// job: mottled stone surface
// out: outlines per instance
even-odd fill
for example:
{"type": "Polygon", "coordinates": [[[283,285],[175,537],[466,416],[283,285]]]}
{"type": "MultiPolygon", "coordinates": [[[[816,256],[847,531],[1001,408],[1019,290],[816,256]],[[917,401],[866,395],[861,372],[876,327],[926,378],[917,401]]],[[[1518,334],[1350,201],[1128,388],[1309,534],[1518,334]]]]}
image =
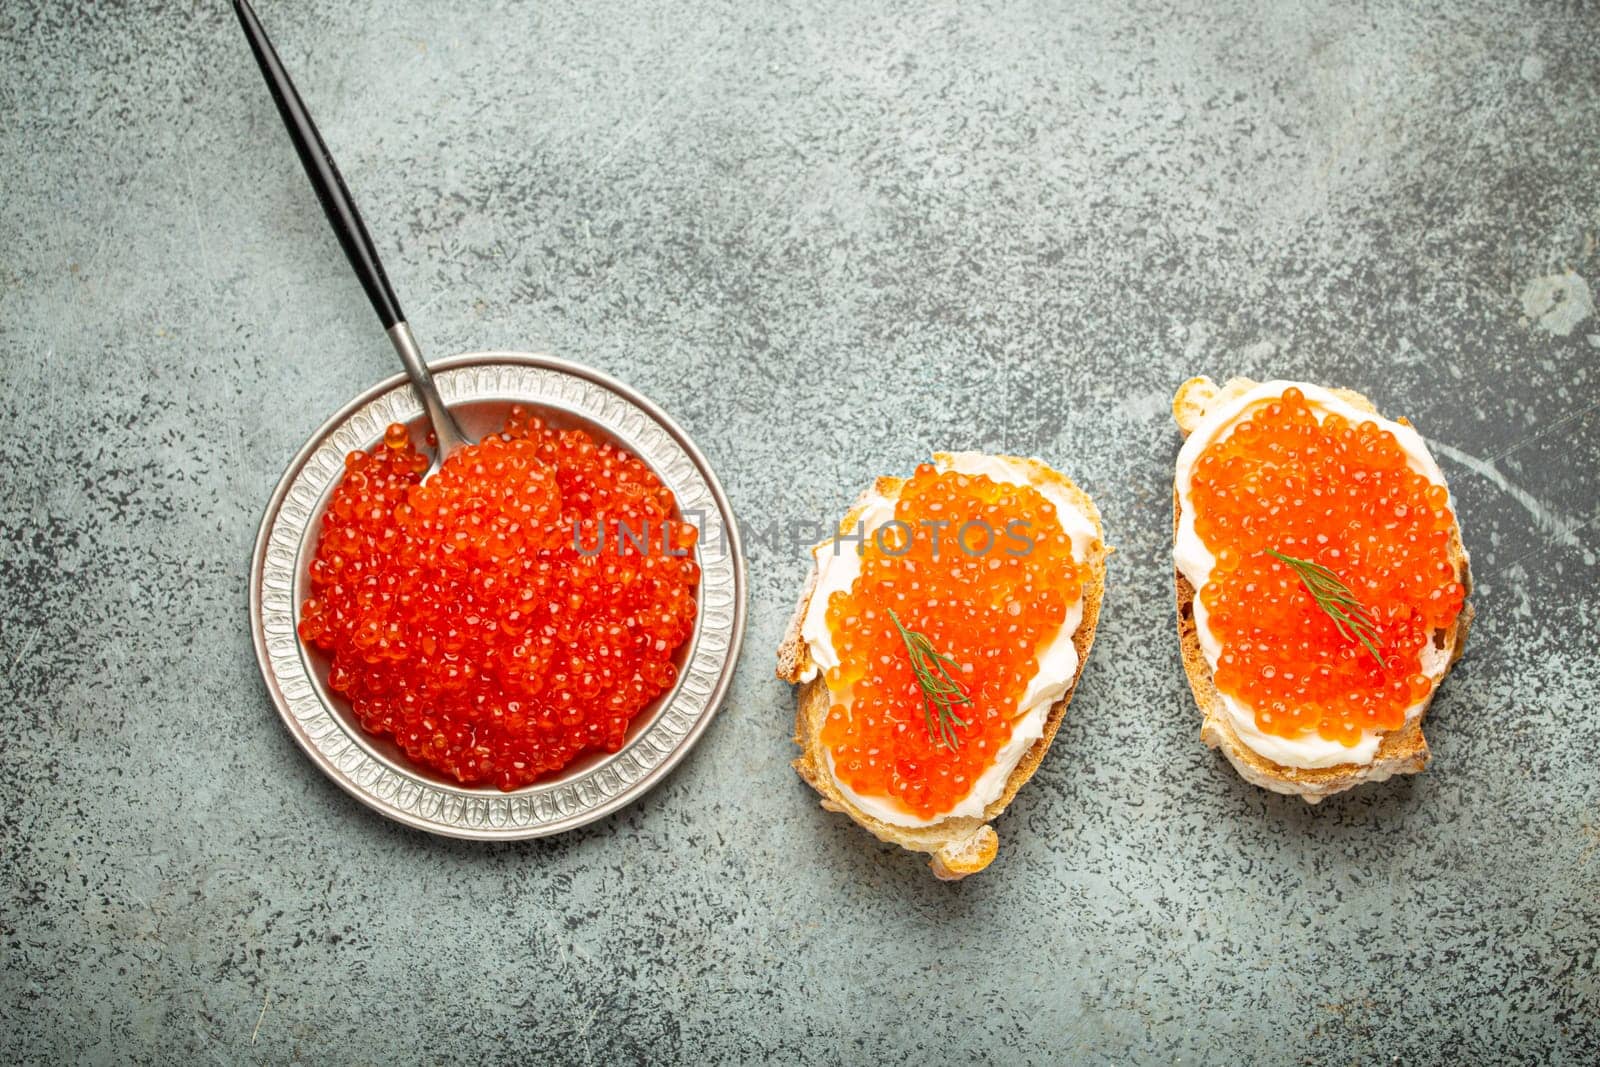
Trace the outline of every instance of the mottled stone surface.
{"type": "Polygon", "coordinates": [[[0,1060],[408,1062],[428,1058],[858,1062],[1593,1062],[1600,1053],[1600,471],[1600,252],[1600,11],[1594,3],[1130,4],[619,2],[582,7],[447,0],[262,1],[261,11],[361,203],[426,350],[546,349],[616,374],[659,400],[709,452],[741,517],[756,526],[834,516],[873,472],[904,472],[935,447],[1032,452],[1067,470],[1098,498],[1116,548],[1100,639],[1055,750],[1000,824],[1001,856],[987,873],[954,886],[821,809],[788,768],[791,700],[771,657],[808,563],[779,539],[750,544],[750,629],[733,694],[701,745],[662,787],[618,816],[555,840],[492,848],[431,838],[390,825],[338,791],[298,752],[267,701],[247,636],[246,571],[255,525],[282,466],[324,416],[395,364],[311,196],[226,4],[87,5],[7,0],[0,26],[0,1060]],[[1479,580],[1477,629],[1432,715],[1433,769],[1312,807],[1250,788],[1200,743],[1171,624],[1169,550],[1170,392],[1195,373],[1291,376],[1359,388],[1427,433],[1454,485],[1479,580]]]}

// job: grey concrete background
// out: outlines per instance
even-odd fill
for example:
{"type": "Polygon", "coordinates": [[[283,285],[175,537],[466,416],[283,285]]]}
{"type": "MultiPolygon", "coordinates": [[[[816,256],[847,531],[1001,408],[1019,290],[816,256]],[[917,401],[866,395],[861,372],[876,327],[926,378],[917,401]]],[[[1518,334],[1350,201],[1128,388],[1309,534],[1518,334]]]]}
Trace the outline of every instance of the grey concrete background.
{"type": "Polygon", "coordinates": [[[260,8],[362,205],[426,350],[546,349],[616,374],[660,401],[711,455],[742,518],[756,526],[835,516],[871,473],[905,471],[935,447],[1032,452],[1066,469],[1098,498],[1117,552],[1099,642],[1051,758],[998,825],[1002,853],[989,872],[953,887],[819,807],[788,768],[791,699],[771,660],[807,562],[779,540],[753,542],[747,648],[726,709],[666,784],[615,818],[554,840],[493,848],[434,839],[387,824],[329,785],[289,741],[260,684],[247,635],[246,568],[256,523],[279,470],[324,416],[395,365],[305,183],[226,4],[86,5],[10,0],[0,14],[0,1021],[0,1059],[228,1062],[473,1060],[903,1062],[1594,1062],[1600,1050],[1600,594],[1600,327],[1589,286],[1600,278],[1600,9],[1586,0],[1521,4],[622,2],[603,4],[262,0],[260,8]],[[1290,376],[1359,388],[1424,429],[1452,480],[1478,573],[1478,628],[1432,715],[1433,769],[1312,807],[1248,787],[1199,742],[1169,616],[1170,392],[1197,372],[1290,376]]]}

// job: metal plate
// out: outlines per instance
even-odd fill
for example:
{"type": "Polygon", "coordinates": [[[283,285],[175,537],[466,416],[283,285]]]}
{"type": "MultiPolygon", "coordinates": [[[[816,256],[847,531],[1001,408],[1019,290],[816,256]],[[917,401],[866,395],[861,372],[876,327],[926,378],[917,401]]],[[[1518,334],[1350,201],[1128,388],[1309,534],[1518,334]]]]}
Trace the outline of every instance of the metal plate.
{"type": "Polygon", "coordinates": [[[702,572],[696,628],[678,656],[679,682],[635,719],[622,750],[583,757],[559,775],[512,792],[460,786],[410,762],[392,743],[368,734],[355,722],[345,702],[326,688],[326,659],[303,646],[296,632],[299,606],[308,594],[308,572],[323,509],[351,451],[373,446],[391,422],[408,423],[421,435],[424,411],[403,375],[389,379],[353,400],[319,429],[295,457],[271,497],[256,542],[249,585],[252,631],[260,669],[284,723],[313,763],[350,794],[393,820],[430,832],[471,839],[520,839],[558,833],[603,817],[643,795],[682,759],[710,723],[730,683],[745,625],[745,573],[738,532],[729,504],[708,464],[683,431],[645,398],[604,374],[547,356],[492,351],[449,358],[430,364],[442,395],[474,437],[498,429],[512,402],[540,408],[549,417],[588,429],[622,444],[652,467],[674,493],[683,517],[701,529],[696,553],[702,572]]]}

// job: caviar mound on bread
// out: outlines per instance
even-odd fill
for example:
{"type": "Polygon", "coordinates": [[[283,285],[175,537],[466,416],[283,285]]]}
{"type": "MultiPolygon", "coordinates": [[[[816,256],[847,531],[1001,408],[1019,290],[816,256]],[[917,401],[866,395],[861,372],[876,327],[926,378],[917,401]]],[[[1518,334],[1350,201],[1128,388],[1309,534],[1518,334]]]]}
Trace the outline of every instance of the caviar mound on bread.
{"type": "Polygon", "coordinates": [[[813,549],[815,565],[778,654],[778,677],[799,685],[795,740],[802,750],[793,765],[830,811],[842,812],[882,840],[931,855],[930,868],[942,879],[957,879],[987,867],[996,854],[998,838],[990,824],[1037,768],[1056,733],[1091,648],[1099,618],[1107,553],[1098,511],[1083,490],[1038,460],[969,452],[936,455],[906,479],[881,477],[856,500],[833,536],[813,549]]]}
{"type": "Polygon", "coordinates": [[[1221,387],[1198,377],[1179,387],[1173,414],[1186,439],[1177,461],[1174,489],[1174,552],[1178,627],[1185,669],[1203,718],[1202,741],[1223,752],[1242,777],[1259,786],[1314,802],[1359,784],[1422,771],[1430,758],[1421,723],[1438,685],[1462,653],[1471,619],[1469,563],[1445,480],[1422,438],[1404,419],[1385,420],[1361,394],[1295,382],[1234,379],[1221,387]]]}

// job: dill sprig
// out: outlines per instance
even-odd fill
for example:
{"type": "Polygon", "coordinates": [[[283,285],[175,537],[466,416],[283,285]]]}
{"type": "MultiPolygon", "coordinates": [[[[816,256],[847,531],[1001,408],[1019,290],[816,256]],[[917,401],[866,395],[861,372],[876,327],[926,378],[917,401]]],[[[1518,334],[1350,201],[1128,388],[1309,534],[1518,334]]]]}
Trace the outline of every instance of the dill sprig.
{"type": "Polygon", "coordinates": [[[1289,556],[1269,548],[1267,554],[1289,566],[1296,574],[1319,608],[1329,616],[1342,636],[1359,641],[1372,655],[1383,669],[1387,670],[1387,664],[1375,645],[1376,621],[1365,606],[1356,598],[1348,586],[1329,568],[1313,562],[1289,556]]]}
{"type": "Polygon", "coordinates": [[[905,645],[910,658],[913,671],[922,693],[925,718],[930,739],[955,751],[959,743],[953,727],[969,725],[953,709],[958,705],[972,702],[970,698],[951,674],[949,668],[958,666],[953,659],[935,650],[926,635],[905,628],[893,610],[889,608],[889,615],[905,645]]]}

